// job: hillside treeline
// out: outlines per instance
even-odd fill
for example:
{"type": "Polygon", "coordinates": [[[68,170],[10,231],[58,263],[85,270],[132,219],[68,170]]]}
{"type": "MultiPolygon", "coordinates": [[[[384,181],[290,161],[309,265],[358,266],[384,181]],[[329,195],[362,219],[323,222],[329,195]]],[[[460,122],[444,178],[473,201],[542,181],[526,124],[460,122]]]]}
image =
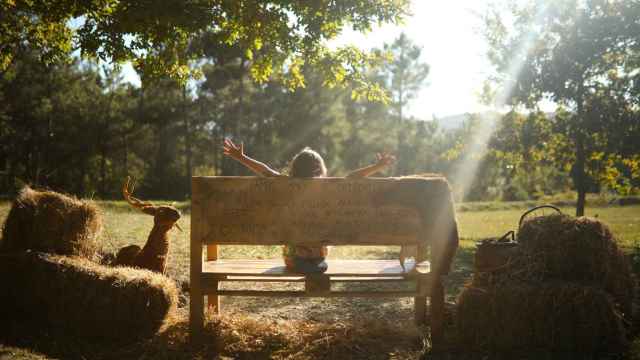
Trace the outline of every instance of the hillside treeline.
{"type": "MultiPolygon", "coordinates": [[[[448,177],[459,197],[468,200],[523,200],[572,189],[572,166],[575,156],[565,127],[576,114],[561,108],[553,114],[537,111],[519,112],[517,107],[505,114],[470,114],[465,122],[456,127],[442,127],[442,122],[419,119],[407,115],[406,107],[428,76],[429,66],[420,62],[420,51],[404,35],[384,48],[391,55],[386,62],[366,75],[388,93],[386,102],[358,97],[349,87],[328,87],[321,75],[308,68],[304,69],[305,86],[292,90],[281,81],[253,82],[247,72],[247,60],[240,56],[227,55],[203,59],[200,79],[183,84],[170,79],[145,82],[139,87],[124,81],[122,74],[111,67],[89,62],[41,64],[36,49],[21,50],[0,78],[0,193],[11,195],[25,183],[95,198],[119,198],[123,180],[130,175],[138,181],[137,193],[146,198],[184,199],[189,197],[191,175],[250,175],[248,171],[222,155],[221,145],[225,136],[244,143],[246,154],[284,170],[293,155],[307,145],[323,154],[331,175],[338,176],[374,161],[376,152],[389,152],[397,155],[397,163],[382,176],[428,173],[443,173],[448,177]],[[485,152],[477,152],[478,131],[488,123],[495,124],[485,152]],[[479,164],[472,177],[463,171],[472,163],[479,164]]],[[[624,155],[604,143],[591,143],[587,167],[590,192],[608,191],[624,194],[632,193],[640,186],[637,148],[624,155]]],[[[637,125],[637,111],[633,111],[630,123],[637,125]]]]}

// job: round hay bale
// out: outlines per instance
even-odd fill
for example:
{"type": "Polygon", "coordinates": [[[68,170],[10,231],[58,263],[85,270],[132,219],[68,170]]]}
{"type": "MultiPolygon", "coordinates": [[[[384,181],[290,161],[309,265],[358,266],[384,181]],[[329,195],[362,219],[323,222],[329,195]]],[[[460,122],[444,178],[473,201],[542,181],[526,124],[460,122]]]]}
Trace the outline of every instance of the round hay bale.
{"type": "Polygon", "coordinates": [[[37,191],[25,186],[21,191],[13,203],[4,225],[0,245],[0,252],[13,252],[29,250],[66,255],[76,255],[88,258],[94,258],[97,248],[97,238],[102,227],[101,216],[96,206],[91,202],[82,200],[51,191],[37,191]]]}
{"type": "MultiPolygon", "coordinates": [[[[600,287],[612,295],[624,314],[630,317],[635,290],[635,280],[628,260],[617,246],[614,236],[608,227],[599,220],[585,217],[576,218],[566,215],[558,214],[549,216],[534,218],[524,223],[518,234],[519,246],[529,268],[522,277],[545,281],[562,280],[600,287]]],[[[517,271],[514,263],[512,271],[517,271]]]]}
{"type": "Polygon", "coordinates": [[[114,268],[99,265],[82,258],[26,252],[15,254],[0,254],[0,282],[4,290],[0,293],[0,319],[4,319],[0,331],[0,336],[30,336],[40,334],[50,335],[56,339],[77,338],[89,341],[135,341],[155,334],[177,305],[178,292],[174,282],[166,277],[150,271],[123,267],[114,268]]]}
{"type": "Polygon", "coordinates": [[[596,287],[582,286],[572,283],[563,283],[557,282],[538,285],[521,283],[487,289],[475,288],[467,288],[459,296],[455,321],[458,339],[463,348],[476,352],[503,353],[513,353],[538,351],[559,354],[585,354],[586,359],[598,354],[619,352],[626,346],[625,332],[620,315],[616,310],[610,295],[596,287]]]}

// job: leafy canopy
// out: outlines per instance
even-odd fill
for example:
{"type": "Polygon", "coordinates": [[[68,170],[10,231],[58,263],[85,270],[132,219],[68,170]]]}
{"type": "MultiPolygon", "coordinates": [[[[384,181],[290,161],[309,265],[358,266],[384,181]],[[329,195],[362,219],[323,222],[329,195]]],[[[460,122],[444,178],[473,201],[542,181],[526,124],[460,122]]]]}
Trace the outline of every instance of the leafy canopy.
{"type": "Polygon", "coordinates": [[[326,76],[326,85],[331,86],[350,82],[358,84],[357,90],[366,94],[382,94],[380,87],[367,82],[359,69],[364,65],[378,61],[379,57],[365,53],[354,47],[344,47],[332,50],[327,47],[327,41],[336,37],[345,27],[350,26],[357,31],[368,31],[376,24],[389,22],[398,23],[408,12],[408,0],[343,0],[337,1],[315,0],[302,1],[220,0],[92,0],[86,1],[64,0],[49,1],[17,0],[0,0],[0,70],[6,70],[18,48],[29,46],[41,49],[43,60],[50,62],[68,57],[75,45],[83,55],[117,63],[131,60],[144,78],[155,78],[166,75],[182,80],[193,74],[188,65],[189,61],[201,55],[196,51],[187,51],[192,38],[206,31],[214,32],[220,44],[240,47],[251,64],[250,73],[257,82],[264,82],[272,76],[283,73],[282,80],[292,88],[304,86],[304,75],[300,69],[306,64],[318,67],[326,76]]]}

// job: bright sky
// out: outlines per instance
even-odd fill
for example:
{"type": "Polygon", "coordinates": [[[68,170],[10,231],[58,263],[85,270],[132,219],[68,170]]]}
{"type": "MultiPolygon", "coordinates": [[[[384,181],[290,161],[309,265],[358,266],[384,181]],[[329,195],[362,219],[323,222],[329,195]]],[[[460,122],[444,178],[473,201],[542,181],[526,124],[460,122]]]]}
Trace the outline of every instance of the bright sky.
{"type": "MultiPolygon", "coordinates": [[[[409,113],[421,119],[430,120],[434,114],[438,119],[446,116],[486,110],[478,101],[478,94],[491,68],[486,56],[485,42],[479,31],[481,20],[475,13],[481,13],[486,5],[486,1],[468,0],[453,0],[441,1],[413,0],[411,8],[412,16],[406,19],[404,24],[399,26],[385,26],[377,28],[366,34],[347,31],[334,43],[339,44],[354,44],[364,49],[381,46],[385,43],[390,43],[404,31],[413,42],[422,47],[422,59],[430,65],[430,73],[426,81],[426,85],[409,106],[409,113]]],[[[124,71],[126,80],[139,84],[139,79],[130,66],[125,66],[124,71]]]]}
{"type": "Polygon", "coordinates": [[[439,118],[446,116],[486,110],[477,100],[484,81],[489,75],[491,67],[486,55],[486,44],[479,30],[481,21],[477,14],[482,12],[488,2],[473,0],[453,0],[439,1],[413,0],[411,8],[413,16],[406,19],[404,24],[399,26],[385,26],[378,28],[367,34],[362,34],[351,31],[344,34],[338,42],[343,44],[352,43],[362,48],[381,47],[385,43],[390,43],[403,32],[416,44],[422,47],[422,60],[430,65],[430,73],[426,81],[426,85],[410,105],[409,113],[421,119],[428,120],[434,115],[439,118]]]}

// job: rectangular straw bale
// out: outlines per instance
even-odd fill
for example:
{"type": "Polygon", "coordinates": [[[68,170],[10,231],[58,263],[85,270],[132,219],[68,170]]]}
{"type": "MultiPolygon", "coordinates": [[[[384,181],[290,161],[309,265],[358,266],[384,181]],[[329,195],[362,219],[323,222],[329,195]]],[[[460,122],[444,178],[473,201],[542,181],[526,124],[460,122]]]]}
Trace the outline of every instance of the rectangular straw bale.
{"type": "Polygon", "coordinates": [[[91,259],[95,256],[97,248],[97,239],[102,227],[101,214],[93,202],[79,199],[51,191],[40,191],[25,187],[21,191],[13,203],[2,230],[2,238],[0,244],[0,252],[5,253],[31,250],[63,255],[76,255],[91,259]]]}
{"type": "Polygon", "coordinates": [[[0,254],[0,283],[4,289],[0,293],[0,318],[5,321],[0,330],[0,335],[9,336],[47,334],[58,338],[71,336],[90,341],[135,341],[155,334],[177,305],[177,288],[171,279],[149,271],[122,267],[114,268],[99,265],[85,259],[39,253],[27,252],[16,254],[0,254]]]}

